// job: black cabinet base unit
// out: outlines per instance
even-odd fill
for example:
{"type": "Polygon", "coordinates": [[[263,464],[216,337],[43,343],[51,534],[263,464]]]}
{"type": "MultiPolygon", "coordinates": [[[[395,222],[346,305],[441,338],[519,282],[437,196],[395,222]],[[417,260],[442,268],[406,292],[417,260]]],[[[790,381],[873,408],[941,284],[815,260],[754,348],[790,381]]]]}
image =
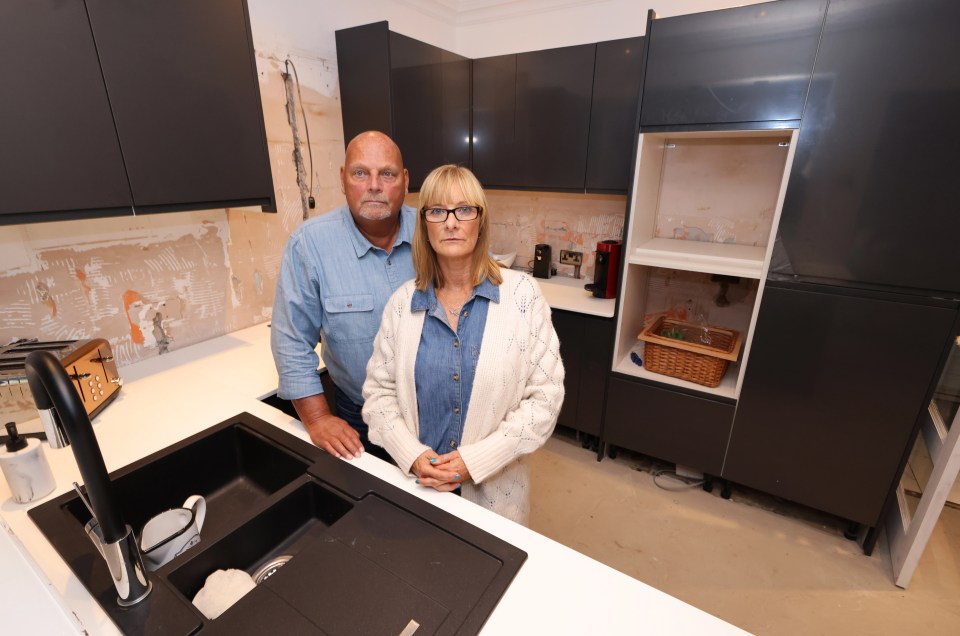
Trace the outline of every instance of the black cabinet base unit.
{"type": "Polygon", "coordinates": [[[552,320],[560,342],[560,352],[565,370],[565,397],[557,423],[598,438],[601,434],[607,379],[613,350],[614,324],[613,319],[597,317],[556,309],[552,314],[552,320]]]}
{"type": "Polygon", "coordinates": [[[609,378],[605,413],[603,442],[690,467],[705,473],[716,475],[720,474],[734,413],[734,404],[682,393],[614,375],[609,378]]]}
{"type": "Polygon", "coordinates": [[[893,294],[870,296],[823,286],[797,286],[783,288],[767,283],[721,477],[870,526],[877,525],[888,493],[899,477],[934,375],[949,339],[956,314],[956,302],[935,301],[917,305],[893,294]]]}

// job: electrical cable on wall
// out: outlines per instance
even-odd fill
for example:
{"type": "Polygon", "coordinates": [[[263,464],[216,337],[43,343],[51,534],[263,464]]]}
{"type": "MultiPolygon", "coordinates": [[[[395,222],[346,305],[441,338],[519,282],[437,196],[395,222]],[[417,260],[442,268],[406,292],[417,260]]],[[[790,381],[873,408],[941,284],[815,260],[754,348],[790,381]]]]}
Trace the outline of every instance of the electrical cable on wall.
{"type": "MultiPolygon", "coordinates": [[[[315,209],[316,203],[313,195],[314,173],[314,164],[312,154],[312,145],[310,140],[309,129],[305,110],[302,103],[302,97],[297,70],[289,56],[285,61],[285,70],[283,74],[285,82],[291,77],[291,70],[297,93],[297,101],[301,112],[306,136],[309,161],[310,177],[306,200],[301,199],[303,204],[303,220],[309,218],[309,209],[315,209]]],[[[300,151],[300,141],[296,126],[296,112],[290,109],[290,97],[288,92],[288,118],[294,133],[294,159],[298,169],[298,181],[303,187],[300,177],[302,167],[302,155],[300,151]]]]}

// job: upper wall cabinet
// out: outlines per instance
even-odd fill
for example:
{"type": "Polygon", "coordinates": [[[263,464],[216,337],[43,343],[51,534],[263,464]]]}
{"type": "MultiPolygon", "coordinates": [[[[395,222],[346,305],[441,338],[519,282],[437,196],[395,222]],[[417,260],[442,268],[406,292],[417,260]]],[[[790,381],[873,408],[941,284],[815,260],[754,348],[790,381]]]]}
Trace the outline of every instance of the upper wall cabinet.
{"type": "Polygon", "coordinates": [[[90,28],[83,3],[52,0],[14,0],[0,3],[0,56],[8,62],[0,64],[0,81],[4,94],[0,106],[0,223],[28,222],[66,211],[96,209],[102,212],[129,214],[132,199],[90,28]],[[18,58],[29,62],[13,63],[18,58]]]}
{"type": "Polygon", "coordinates": [[[379,130],[391,136],[400,148],[410,175],[410,190],[418,191],[426,175],[436,166],[447,163],[470,165],[470,60],[463,57],[388,30],[387,21],[337,31],[336,36],[345,143],[365,130],[379,130]]]}
{"type": "Polygon", "coordinates": [[[16,0],[0,6],[0,48],[11,60],[29,50],[30,65],[6,64],[0,71],[0,79],[11,97],[0,104],[0,162],[5,167],[0,178],[0,223],[16,223],[137,213],[250,205],[276,209],[246,6],[244,0],[176,0],[160,3],[131,3],[91,0],[84,3],[49,0],[16,0]]]}
{"type": "Polygon", "coordinates": [[[799,125],[814,63],[827,0],[780,0],[760,4],[654,20],[648,25],[649,46],[641,112],[641,126],[697,127],[794,128],[799,125]]]}
{"type": "Polygon", "coordinates": [[[644,48],[644,37],[639,37],[598,43],[596,47],[596,55],[587,158],[585,190],[593,192],[627,193],[631,176],[631,166],[635,143],[640,87],[643,74],[644,48]]]}
{"type": "Polygon", "coordinates": [[[113,0],[85,0],[137,211],[224,207],[231,205],[272,205],[274,195],[246,3],[242,0],[165,0],[161,2],[117,2],[113,0]]]}
{"type": "Polygon", "coordinates": [[[832,0],[828,14],[796,152],[797,158],[784,205],[773,274],[821,278],[959,294],[960,290],[960,222],[955,185],[960,168],[960,137],[952,126],[960,110],[960,42],[955,32],[960,20],[960,4],[953,0],[865,2],[861,0],[832,0]]]}
{"type": "Polygon", "coordinates": [[[474,82],[473,163],[476,174],[484,185],[495,187],[583,191],[585,180],[596,45],[576,46],[474,60],[474,82]]]}

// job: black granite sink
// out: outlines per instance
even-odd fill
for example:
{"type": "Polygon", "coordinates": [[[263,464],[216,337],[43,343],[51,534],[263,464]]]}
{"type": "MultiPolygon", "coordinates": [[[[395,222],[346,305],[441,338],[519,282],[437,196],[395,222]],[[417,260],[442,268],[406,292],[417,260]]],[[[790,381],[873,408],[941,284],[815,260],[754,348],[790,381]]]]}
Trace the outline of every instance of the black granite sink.
{"type": "Polygon", "coordinates": [[[133,634],[258,633],[399,634],[413,622],[419,625],[414,634],[477,634],[527,556],[523,551],[248,414],[244,413],[111,474],[124,519],[137,533],[152,515],[180,504],[193,493],[206,496],[207,513],[200,543],[149,575],[155,589],[147,600],[131,608],[119,608],[107,567],[82,530],[90,515],[75,493],[67,493],[28,512],[65,561],[122,631],[133,634]],[[253,574],[282,555],[286,563],[217,619],[208,621],[190,602],[210,573],[219,569],[238,568],[253,574]]]}

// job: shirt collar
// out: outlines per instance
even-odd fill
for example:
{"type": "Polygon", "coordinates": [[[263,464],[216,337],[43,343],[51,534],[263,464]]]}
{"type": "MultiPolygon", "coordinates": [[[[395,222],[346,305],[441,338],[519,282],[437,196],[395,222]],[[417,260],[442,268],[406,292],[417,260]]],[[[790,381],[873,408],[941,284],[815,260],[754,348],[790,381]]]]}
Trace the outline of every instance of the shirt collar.
{"type": "MultiPolygon", "coordinates": [[[[355,250],[357,257],[361,257],[369,251],[376,248],[358,229],[348,206],[344,204],[340,210],[342,219],[355,250]]],[[[415,210],[409,206],[403,205],[400,212],[400,229],[394,244],[394,248],[404,243],[411,244],[415,226],[415,210]]]]}
{"type": "MultiPolygon", "coordinates": [[[[434,285],[431,283],[426,290],[415,290],[411,300],[411,311],[417,311],[430,310],[438,304],[434,285]]],[[[470,299],[478,296],[487,298],[489,301],[499,303],[499,287],[491,282],[488,277],[475,286],[470,299]]]]}

